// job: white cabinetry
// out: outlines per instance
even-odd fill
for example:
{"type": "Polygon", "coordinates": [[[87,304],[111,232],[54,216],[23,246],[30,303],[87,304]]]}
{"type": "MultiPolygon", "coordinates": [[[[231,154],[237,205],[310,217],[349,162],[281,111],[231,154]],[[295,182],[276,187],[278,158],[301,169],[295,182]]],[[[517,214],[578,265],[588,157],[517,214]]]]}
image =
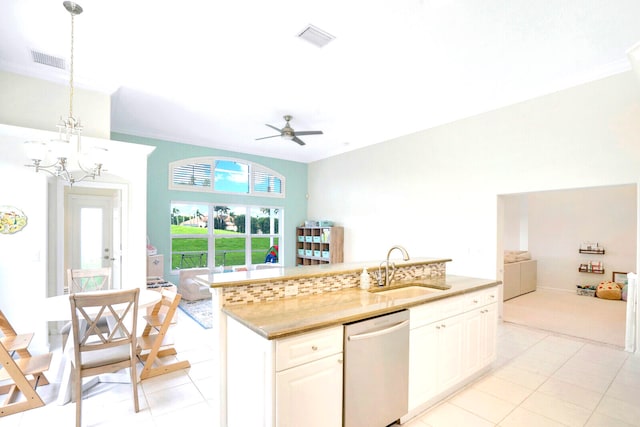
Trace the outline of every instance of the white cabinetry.
{"type": "Polygon", "coordinates": [[[409,393],[409,414],[402,418],[403,422],[414,416],[475,375],[492,363],[496,355],[497,309],[497,287],[491,288],[430,303],[410,309],[410,328],[409,393]]]}
{"type": "Polygon", "coordinates": [[[462,364],[464,353],[464,324],[465,320],[464,316],[460,315],[441,320],[433,325],[438,333],[437,364],[439,369],[437,377],[438,390],[445,390],[453,386],[461,381],[463,376],[463,364],[462,364]]]}
{"type": "Polygon", "coordinates": [[[464,375],[471,375],[485,367],[494,361],[496,356],[497,312],[497,290],[493,290],[489,295],[483,295],[487,298],[474,298],[477,302],[478,306],[465,314],[465,342],[464,375]]]}
{"type": "Polygon", "coordinates": [[[504,288],[503,292],[505,301],[523,294],[534,291],[536,290],[537,282],[537,260],[529,260],[526,261],[504,264],[504,288]]]}
{"type": "Polygon", "coordinates": [[[276,425],[280,427],[315,426],[321,427],[328,426],[340,426],[342,422],[342,354],[328,357],[276,373],[276,425]]]}
{"type": "Polygon", "coordinates": [[[290,426],[341,426],[342,421],[343,327],[337,326],[277,340],[269,341],[228,317],[227,324],[227,421],[228,427],[261,426],[285,427],[290,426]]]}
{"type": "Polygon", "coordinates": [[[276,341],[276,426],[281,427],[316,426],[320,427],[331,426],[340,426],[342,422],[343,356],[343,327],[339,326],[279,340],[276,341]]]}

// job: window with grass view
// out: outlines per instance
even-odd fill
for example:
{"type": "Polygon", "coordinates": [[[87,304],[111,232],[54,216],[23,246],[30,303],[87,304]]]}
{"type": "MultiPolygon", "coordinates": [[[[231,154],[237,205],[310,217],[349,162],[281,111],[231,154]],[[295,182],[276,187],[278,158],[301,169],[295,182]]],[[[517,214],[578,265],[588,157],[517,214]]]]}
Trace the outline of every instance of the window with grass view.
{"type": "Polygon", "coordinates": [[[279,226],[283,212],[281,208],[250,206],[237,206],[200,203],[187,203],[173,202],[171,206],[171,270],[199,267],[222,267],[227,270],[240,267],[249,267],[259,264],[279,262],[278,246],[281,236],[279,226]]]}

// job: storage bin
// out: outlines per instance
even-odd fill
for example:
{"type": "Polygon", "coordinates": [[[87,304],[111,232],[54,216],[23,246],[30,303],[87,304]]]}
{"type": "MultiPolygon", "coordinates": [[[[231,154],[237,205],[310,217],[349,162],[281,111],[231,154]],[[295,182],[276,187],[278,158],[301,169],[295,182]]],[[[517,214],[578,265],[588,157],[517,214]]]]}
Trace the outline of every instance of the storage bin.
{"type": "Polygon", "coordinates": [[[305,241],[311,243],[313,240],[313,236],[305,236],[305,241]]]}
{"type": "Polygon", "coordinates": [[[319,236],[313,236],[313,242],[316,243],[320,243],[321,241],[321,237],[319,236]]]}
{"type": "Polygon", "coordinates": [[[576,289],[577,295],[595,297],[596,289],[596,287],[592,285],[576,285],[576,289]]]}
{"type": "Polygon", "coordinates": [[[302,255],[301,256],[305,254],[305,250],[303,249],[298,249],[298,255],[302,255]]]}
{"type": "Polygon", "coordinates": [[[312,256],[313,252],[312,250],[305,250],[305,255],[308,256],[312,256]]]}
{"type": "Polygon", "coordinates": [[[304,242],[305,238],[303,235],[296,236],[298,237],[298,242],[304,242]]]}
{"type": "Polygon", "coordinates": [[[313,256],[318,257],[322,256],[321,255],[321,251],[317,250],[314,250],[313,252],[313,256]]]}
{"type": "Polygon", "coordinates": [[[321,255],[323,259],[324,258],[329,258],[330,254],[329,256],[329,251],[322,251],[321,255]]]}

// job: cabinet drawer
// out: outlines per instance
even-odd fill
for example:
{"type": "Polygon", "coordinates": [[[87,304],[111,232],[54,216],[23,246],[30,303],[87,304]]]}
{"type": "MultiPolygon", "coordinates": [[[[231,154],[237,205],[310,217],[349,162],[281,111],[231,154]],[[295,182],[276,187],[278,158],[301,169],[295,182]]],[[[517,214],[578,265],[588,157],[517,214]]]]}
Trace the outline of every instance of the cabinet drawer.
{"type": "Polygon", "coordinates": [[[410,308],[410,328],[412,329],[423,326],[438,320],[442,319],[461,313],[464,309],[465,299],[461,296],[454,296],[445,299],[439,300],[415,307],[410,308]]]}
{"type": "Polygon", "coordinates": [[[466,297],[466,304],[465,302],[466,309],[471,309],[493,303],[498,301],[498,288],[499,287],[495,286],[490,288],[470,293],[466,297]]]}
{"type": "Polygon", "coordinates": [[[497,286],[494,286],[494,287],[483,290],[483,297],[484,303],[485,305],[494,303],[498,301],[498,290],[499,290],[497,286]]]}
{"type": "Polygon", "coordinates": [[[280,371],[328,356],[334,354],[342,352],[343,346],[343,326],[339,326],[281,339],[276,341],[276,371],[280,371]]]}

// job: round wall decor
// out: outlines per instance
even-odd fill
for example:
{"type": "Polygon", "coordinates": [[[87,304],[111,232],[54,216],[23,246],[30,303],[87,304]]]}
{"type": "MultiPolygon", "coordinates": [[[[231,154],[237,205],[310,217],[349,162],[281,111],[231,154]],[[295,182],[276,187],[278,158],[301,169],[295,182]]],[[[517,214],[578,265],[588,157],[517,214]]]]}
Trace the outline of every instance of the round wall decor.
{"type": "Polygon", "coordinates": [[[0,234],[12,234],[16,233],[24,228],[27,224],[27,218],[25,214],[19,209],[15,207],[9,206],[0,206],[0,234]]]}

